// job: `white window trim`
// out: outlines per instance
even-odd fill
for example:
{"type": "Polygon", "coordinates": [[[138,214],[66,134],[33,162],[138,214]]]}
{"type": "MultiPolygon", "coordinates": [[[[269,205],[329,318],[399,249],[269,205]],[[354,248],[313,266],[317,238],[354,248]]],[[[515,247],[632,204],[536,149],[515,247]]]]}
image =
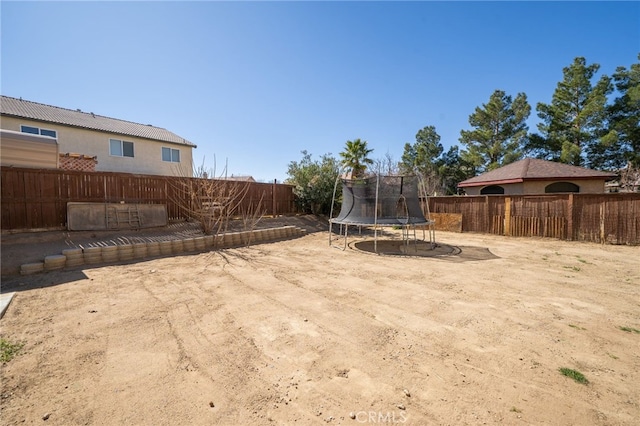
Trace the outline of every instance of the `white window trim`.
{"type": "Polygon", "coordinates": [[[24,127],[29,127],[38,129],[38,135],[41,136],[49,137],[57,140],[58,132],[57,130],[53,129],[49,129],[40,127],[36,125],[25,124],[21,124],[20,127],[20,132],[23,133],[32,134],[34,133],[25,132],[21,129],[24,127]],[[43,135],[42,132],[43,130],[53,132],[57,135],[54,137],[47,135],[43,135]]]}
{"type": "Polygon", "coordinates": [[[108,143],[109,155],[110,157],[123,158],[135,158],[135,146],[134,142],[130,141],[127,141],[123,139],[111,138],[109,138],[108,143]],[[114,141],[119,141],[120,143],[120,147],[122,154],[123,155],[116,155],[112,154],[111,149],[111,143],[112,139],[114,141]],[[125,142],[131,143],[134,148],[133,156],[132,157],[124,155],[124,151],[123,144],[125,142]]]}
{"type": "Polygon", "coordinates": [[[181,158],[182,156],[180,150],[178,149],[165,146],[162,146],[161,149],[161,161],[163,162],[180,164],[181,162],[181,158]],[[165,148],[170,150],[171,155],[171,159],[170,161],[164,160],[164,158],[162,156],[162,152],[165,148]],[[173,151],[178,151],[180,159],[180,161],[173,161],[173,151]]]}

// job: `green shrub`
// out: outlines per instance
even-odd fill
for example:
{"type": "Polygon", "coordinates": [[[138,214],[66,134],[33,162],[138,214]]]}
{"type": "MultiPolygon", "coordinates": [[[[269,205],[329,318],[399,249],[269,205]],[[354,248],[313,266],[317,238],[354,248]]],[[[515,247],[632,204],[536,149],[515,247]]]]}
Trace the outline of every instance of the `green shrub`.
{"type": "Polygon", "coordinates": [[[18,343],[14,344],[3,338],[0,338],[0,362],[7,362],[11,360],[19,351],[23,347],[23,343],[18,343]]]}
{"type": "Polygon", "coordinates": [[[584,375],[580,372],[572,369],[566,368],[560,368],[559,371],[565,376],[571,378],[577,382],[583,384],[588,384],[589,382],[584,375]]]}

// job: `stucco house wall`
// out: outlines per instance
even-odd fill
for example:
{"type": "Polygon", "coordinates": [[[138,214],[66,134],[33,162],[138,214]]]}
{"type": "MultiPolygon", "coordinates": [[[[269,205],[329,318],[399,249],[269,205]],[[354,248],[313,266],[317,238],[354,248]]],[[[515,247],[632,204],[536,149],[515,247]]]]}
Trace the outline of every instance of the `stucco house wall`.
{"type": "MultiPolygon", "coordinates": [[[[504,195],[518,195],[523,194],[523,183],[515,183],[517,184],[502,185],[498,185],[504,188],[504,195]]],[[[464,188],[466,195],[481,195],[481,190],[486,187],[494,185],[487,185],[483,186],[468,187],[464,188]]]]}
{"type": "MultiPolygon", "coordinates": [[[[531,181],[509,184],[503,184],[497,185],[504,188],[504,195],[526,195],[545,194],[545,188],[550,184],[558,182],[568,182],[577,185],[580,189],[580,193],[605,193],[605,180],[549,180],[547,181],[531,181]]],[[[486,185],[484,186],[464,187],[466,195],[480,195],[483,188],[494,185],[486,185]]]]}
{"type": "Polygon", "coordinates": [[[559,182],[567,182],[575,184],[579,187],[579,193],[605,193],[605,180],[571,180],[567,179],[565,180],[533,181],[524,182],[526,194],[534,194],[545,193],[546,186],[552,183],[559,182]]]}
{"type": "Polygon", "coordinates": [[[22,125],[38,127],[57,131],[58,151],[62,153],[74,153],[97,157],[96,171],[107,171],[144,174],[163,175],[191,176],[193,168],[192,157],[192,148],[188,146],[111,133],[79,128],[22,118],[2,116],[2,128],[19,132],[22,125]],[[134,157],[110,156],[110,139],[116,139],[134,143],[134,157]],[[180,150],[180,163],[162,161],[162,147],[180,150]]]}

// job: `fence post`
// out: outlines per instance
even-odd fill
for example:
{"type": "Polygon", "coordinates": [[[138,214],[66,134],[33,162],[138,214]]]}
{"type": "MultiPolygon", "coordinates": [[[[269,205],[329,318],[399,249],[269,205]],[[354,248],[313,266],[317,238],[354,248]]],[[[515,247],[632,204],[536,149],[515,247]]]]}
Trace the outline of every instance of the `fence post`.
{"type": "Polygon", "coordinates": [[[276,192],[277,186],[276,187],[277,182],[277,179],[274,179],[274,182],[272,188],[272,207],[273,217],[275,218],[277,214],[276,192]]]}
{"type": "Polygon", "coordinates": [[[485,203],[484,207],[485,219],[485,225],[484,232],[489,233],[490,233],[491,228],[492,218],[490,217],[489,200],[489,196],[485,194],[485,203]]]}
{"type": "Polygon", "coordinates": [[[567,212],[567,240],[573,240],[573,231],[574,223],[573,219],[574,215],[574,196],[571,192],[568,197],[567,212]]]}
{"type": "Polygon", "coordinates": [[[606,205],[606,201],[602,199],[600,206],[600,243],[603,244],[605,243],[605,223],[606,205]]]}
{"type": "Polygon", "coordinates": [[[510,230],[511,214],[511,197],[504,197],[505,207],[504,229],[504,235],[506,236],[510,236],[511,234],[510,230]]]}

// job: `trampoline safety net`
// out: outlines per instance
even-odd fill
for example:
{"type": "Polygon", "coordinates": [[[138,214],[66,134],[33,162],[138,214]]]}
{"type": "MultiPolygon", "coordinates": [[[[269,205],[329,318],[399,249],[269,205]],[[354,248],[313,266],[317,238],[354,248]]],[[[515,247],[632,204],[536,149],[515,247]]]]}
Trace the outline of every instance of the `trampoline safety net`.
{"type": "Polygon", "coordinates": [[[355,179],[342,179],[342,205],[339,215],[331,220],[332,223],[350,225],[362,225],[399,226],[426,224],[431,223],[425,217],[421,206],[418,185],[418,178],[414,176],[372,176],[367,178],[355,179]]]}

